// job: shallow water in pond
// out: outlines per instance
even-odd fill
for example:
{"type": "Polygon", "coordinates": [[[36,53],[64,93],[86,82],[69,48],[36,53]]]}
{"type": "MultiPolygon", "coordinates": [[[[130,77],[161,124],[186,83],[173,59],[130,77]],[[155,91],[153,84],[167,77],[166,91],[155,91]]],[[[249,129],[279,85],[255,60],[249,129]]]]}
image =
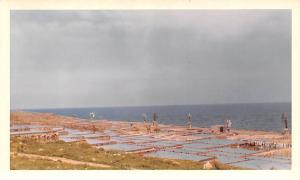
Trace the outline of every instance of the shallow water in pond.
{"type": "MultiPolygon", "coordinates": [[[[198,151],[194,150],[195,149],[180,148],[167,148],[164,150],[169,152],[184,153],[189,153],[187,154],[192,153],[202,152],[200,151],[202,150],[198,151]]],[[[203,150],[203,152],[208,150],[201,149],[203,150]]]]}
{"type": "Polygon", "coordinates": [[[183,146],[184,148],[195,149],[197,152],[198,149],[209,148],[215,147],[216,145],[209,144],[199,143],[193,143],[189,144],[184,144],[183,146]]]}
{"type": "Polygon", "coordinates": [[[112,142],[113,141],[120,142],[126,142],[130,141],[130,139],[122,137],[115,136],[111,137],[112,142]]]}
{"type": "Polygon", "coordinates": [[[151,143],[146,143],[141,145],[148,145],[157,147],[172,146],[179,145],[183,143],[187,143],[183,141],[174,141],[162,140],[164,141],[159,141],[151,143]]]}
{"type": "Polygon", "coordinates": [[[277,158],[276,157],[275,155],[274,158],[265,157],[259,156],[254,156],[256,157],[252,157],[249,159],[257,160],[272,161],[270,162],[277,163],[290,163],[291,161],[287,159],[279,158],[281,159],[277,158]]]}
{"type": "Polygon", "coordinates": [[[230,154],[222,152],[216,151],[212,151],[207,153],[209,154],[207,155],[215,157],[221,162],[224,163],[229,163],[241,161],[245,160],[245,158],[241,158],[239,154],[230,154]]]}
{"type": "Polygon", "coordinates": [[[142,136],[138,137],[129,137],[128,140],[133,141],[135,143],[144,143],[152,141],[156,141],[157,139],[147,136],[142,136]]]}
{"type": "Polygon", "coordinates": [[[141,149],[145,148],[144,147],[132,144],[112,144],[110,145],[106,145],[100,146],[103,148],[107,150],[116,150],[129,151],[141,149]]]}
{"type": "Polygon", "coordinates": [[[233,148],[227,147],[224,147],[220,148],[216,148],[216,151],[222,152],[235,154],[239,155],[243,155],[248,154],[256,153],[259,151],[245,149],[243,148],[233,148]]]}
{"type": "Polygon", "coordinates": [[[191,134],[190,136],[204,137],[208,137],[213,136],[215,135],[209,134],[191,134]]]}
{"type": "Polygon", "coordinates": [[[105,129],[104,134],[112,136],[119,136],[117,133],[111,130],[106,130],[105,129]]]}
{"type": "Polygon", "coordinates": [[[104,134],[100,133],[97,133],[93,134],[83,134],[82,136],[86,138],[95,138],[105,136],[104,134]]]}
{"type": "Polygon", "coordinates": [[[145,156],[155,157],[166,158],[174,159],[191,160],[198,161],[208,159],[212,157],[207,156],[195,155],[191,154],[179,153],[175,152],[161,151],[155,151],[157,152],[153,152],[145,154],[145,156]]]}
{"type": "Polygon", "coordinates": [[[65,127],[65,131],[69,133],[67,134],[79,135],[83,135],[92,134],[92,132],[90,131],[81,131],[76,129],[66,128],[65,127]]]}
{"type": "Polygon", "coordinates": [[[271,169],[289,169],[291,168],[291,164],[289,163],[275,163],[274,161],[258,160],[252,160],[252,159],[250,160],[241,162],[233,163],[229,163],[232,165],[247,168],[254,169],[258,169],[262,170],[262,169],[266,170],[271,169]]]}
{"type": "Polygon", "coordinates": [[[193,142],[208,143],[206,144],[221,145],[226,145],[233,144],[242,143],[242,141],[235,140],[223,139],[222,139],[213,138],[209,139],[196,140],[193,142]]]}

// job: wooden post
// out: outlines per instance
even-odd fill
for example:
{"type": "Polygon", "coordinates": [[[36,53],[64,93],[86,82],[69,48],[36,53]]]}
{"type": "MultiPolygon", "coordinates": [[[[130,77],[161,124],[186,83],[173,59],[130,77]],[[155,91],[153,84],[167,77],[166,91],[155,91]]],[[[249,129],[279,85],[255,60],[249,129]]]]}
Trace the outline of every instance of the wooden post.
{"type": "Polygon", "coordinates": [[[157,121],[157,113],[153,113],[153,127],[154,125],[157,121]]]}
{"type": "Polygon", "coordinates": [[[289,134],[288,125],[288,116],[287,112],[282,113],[282,116],[281,117],[284,124],[284,128],[283,133],[284,135],[288,135],[289,134]]]}
{"type": "Polygon", "coordinates": [[[157,113],[153,113],[153,125],[154,131],[158,131],[158,122],[157,121],[158,117],[157,113]]]}

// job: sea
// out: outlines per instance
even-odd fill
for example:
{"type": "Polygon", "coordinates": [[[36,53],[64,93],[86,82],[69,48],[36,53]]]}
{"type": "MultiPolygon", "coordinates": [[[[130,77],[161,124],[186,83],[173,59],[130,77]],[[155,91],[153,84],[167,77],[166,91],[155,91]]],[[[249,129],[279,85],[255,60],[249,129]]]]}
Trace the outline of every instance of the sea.
{"type": "Polygon", "coordinates": [[[44,112],[67,116],[74,116],[85,119],[90,119],[90,113],[94,112],[96,116],[95,119],[101,120],[105,119],[107,120],[120,121],[143,122],[145,114],[150,122],[153,118],[153,113],[157,113],[158,117],[158,122],[164,124],[187,125],[186,114],[191,112],[192,118],[192,125],[200,127],[209,127],[214,125],[223,124],[226,119],[230,119],[232,122],[232,128],[240,129],[259,130],[280,132],[284,129],[284,124],[281,118],[283,112],[288,112],[288,127],[291,128],[291,103],[248,103],[246,104],[221,104],[199,105],[178,105],[156,106],[123,107],[113,107],[65,108],[39,109],[28,109],[24,111],[39,112],[44,112]]]}

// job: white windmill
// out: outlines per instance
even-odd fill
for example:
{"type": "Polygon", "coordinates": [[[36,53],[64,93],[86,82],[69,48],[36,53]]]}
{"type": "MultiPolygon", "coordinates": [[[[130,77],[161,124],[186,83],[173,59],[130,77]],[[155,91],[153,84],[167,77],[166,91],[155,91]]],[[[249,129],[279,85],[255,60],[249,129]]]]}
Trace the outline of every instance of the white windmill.
{"type": "Polygon", "coordinates": [[[92,112],[89,114],[90,118],[91,119],[95,119],[96,115],[95,116],[95,112],[92,112]]]}

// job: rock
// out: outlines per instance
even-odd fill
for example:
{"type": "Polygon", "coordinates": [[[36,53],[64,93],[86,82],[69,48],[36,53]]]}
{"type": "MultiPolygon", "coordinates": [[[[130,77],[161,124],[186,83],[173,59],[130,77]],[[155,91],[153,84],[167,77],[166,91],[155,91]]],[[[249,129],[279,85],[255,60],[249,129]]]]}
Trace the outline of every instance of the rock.
{"type": "Polygon", "coordinates": [[[208,161],[204,164],[203,169],[208,170],[213,168],[212,164],[208,161]]]}

